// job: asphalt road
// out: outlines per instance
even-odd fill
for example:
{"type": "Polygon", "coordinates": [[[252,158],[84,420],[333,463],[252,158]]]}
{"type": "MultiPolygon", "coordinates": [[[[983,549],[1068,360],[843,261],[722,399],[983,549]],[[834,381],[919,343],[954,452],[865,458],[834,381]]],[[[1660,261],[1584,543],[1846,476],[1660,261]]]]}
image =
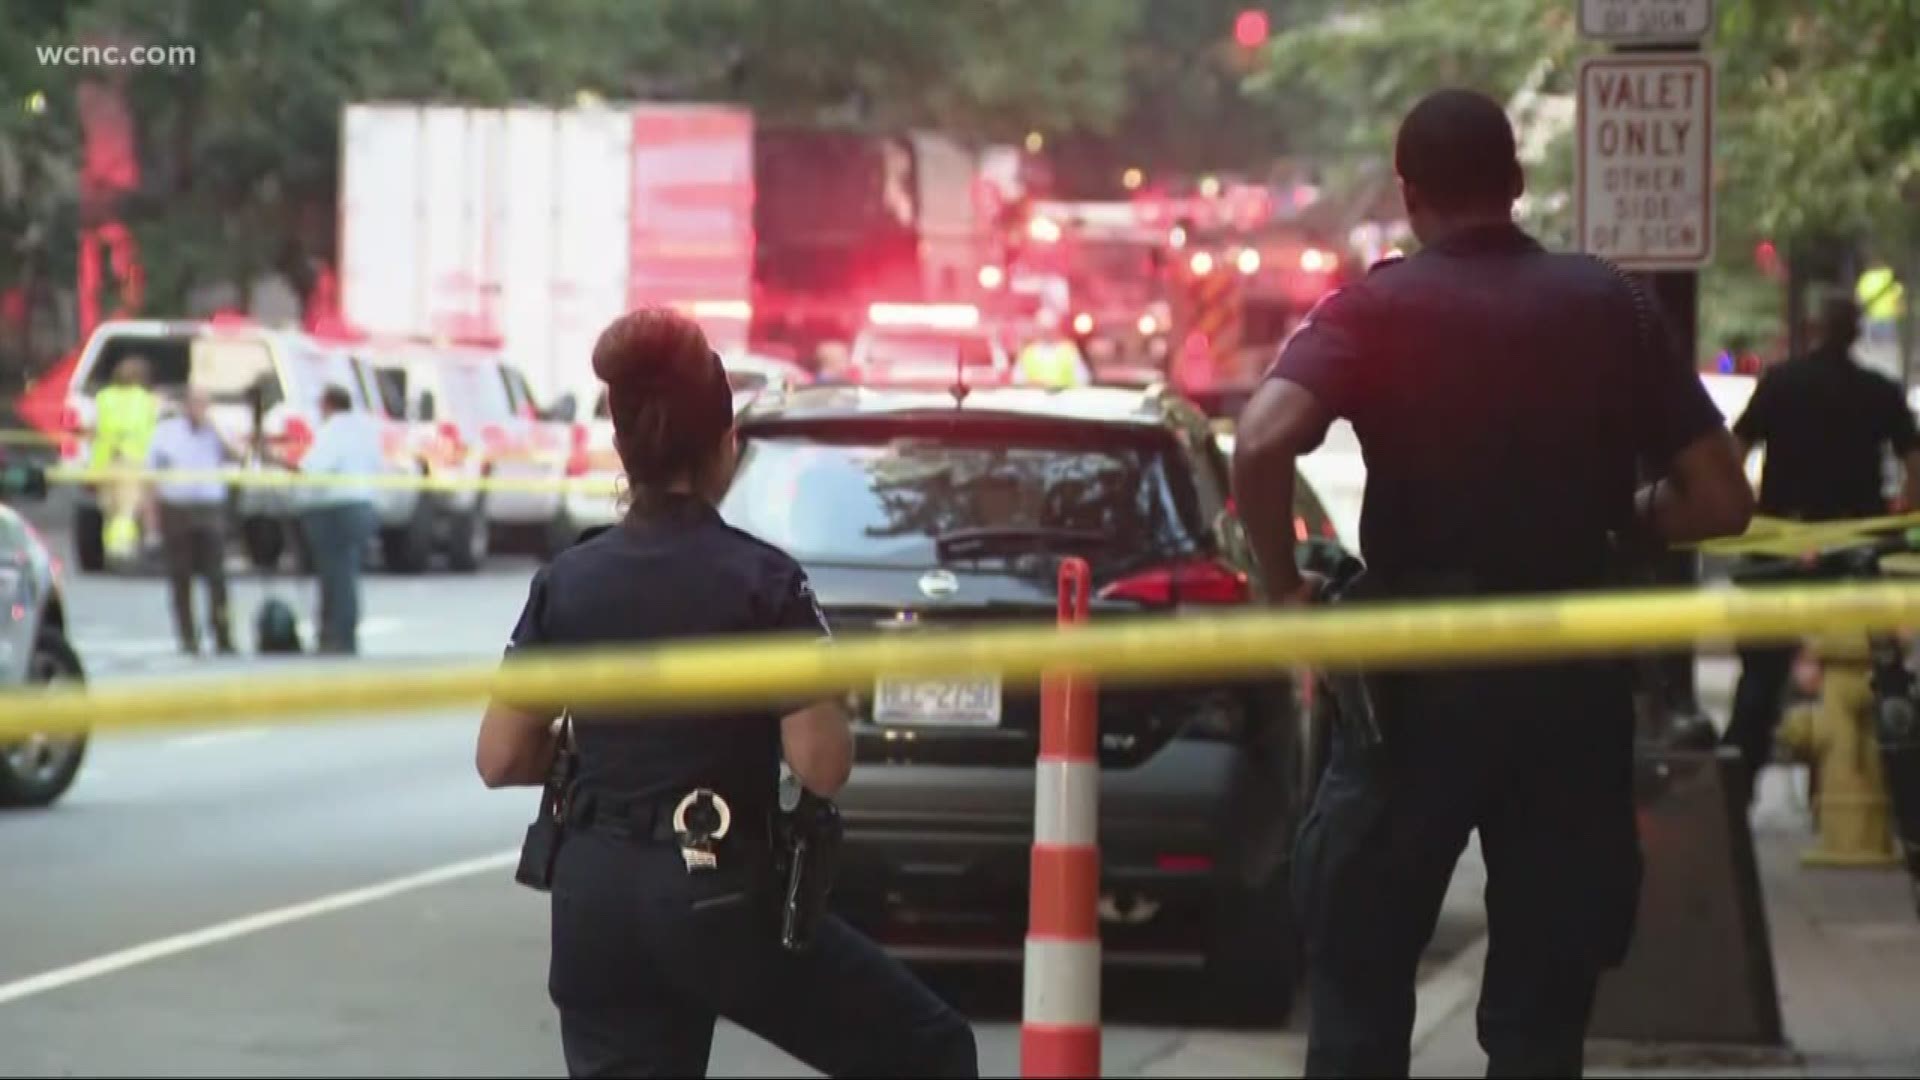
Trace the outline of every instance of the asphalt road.
{"type": "MultiPolygon", "coordinates": [[[[485,792],[471,770],[474,716],[438,714],[302,727],[241,726],[197,733],[97,739],[77,786],[51,811],[0,815],[0,865],[7,867],[0,921],[0,1075],[560,1075],[554,1013],[545,995],[546,921],[542,898],[511,882],[511,854],[534,807],[532,791],[485,792]]],[[[1218,1032],[1189,1004],[1197,997],[1165,978],[1110,980],[1105,993],[1107,1075],[1278,1074],[1297,1072],[1304,1047],[1298,1023],[1287,1032],[1218,1032]]],[[[531,564],[503,564],[483,574],[369,579],[363,647],[372,659],[494,656],[520,607],[531,564]]],[[[174,654],[162,585],[154,580],[81,577],[71,588],[73,637],[95,680],[166,676],[193,669],[269,679],[277,666],[250,659],[193,661],[174,654]]],[[[931,972],[936,986],[976,1019],[983,1069],[990,1075],[1017,1075],[1019,992],[1016,971],[931,972]]],[[[1480,936],[1479,868],[1471,859],[1461,870],[1431,958],[1436,988],[1447,989],[1446,961],[1480,936]]],[[[714,1076],[809,1075],[801,1066],[749,1035],[723,1026],[711,1058],[714,1076]]],[[[242,579],[235,612],[250,613],[263,586],[242,579]]],[[[284,582],[280,593],[306,607],[311,587],[284,582]]]]}

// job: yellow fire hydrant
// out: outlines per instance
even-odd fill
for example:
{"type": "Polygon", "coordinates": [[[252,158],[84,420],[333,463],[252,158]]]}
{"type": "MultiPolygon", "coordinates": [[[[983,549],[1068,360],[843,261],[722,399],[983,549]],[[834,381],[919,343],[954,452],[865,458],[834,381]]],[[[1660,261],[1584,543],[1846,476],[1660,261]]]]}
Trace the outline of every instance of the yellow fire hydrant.
{"type": "Polygon", "coordinates": [[[1822,674],[1819,701],[1788,710],[1777,739],[1784,753],[1813,766],[1818,843],[1801,855],[1809,866],[1854,867],[1890,865],[1898,860],[1878,744],[1875,736],[1869,641],[1862,635],[1830,635],[1812,643],[1822,674]]]}

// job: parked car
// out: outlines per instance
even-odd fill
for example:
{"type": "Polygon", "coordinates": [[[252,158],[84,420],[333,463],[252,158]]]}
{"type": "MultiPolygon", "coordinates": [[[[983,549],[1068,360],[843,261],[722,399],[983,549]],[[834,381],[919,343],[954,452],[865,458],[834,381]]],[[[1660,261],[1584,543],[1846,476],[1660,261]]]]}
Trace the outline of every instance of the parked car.
{"type": "MultiPolygon", "coordinates": [[[[836,633],[930,633],[983,620],[1055,620],[1057,560],[1068,553],[1088,558],[1093,574],[1092,619],[1239,608],[1256,603],[1258,570],[1228,496],[1227,464],[1201,411],[1163,390],[984,388],[963,394],[931,390],[809,387],[754,402],[741,417],[741,463],[720,511],[732,523],[789,552],[802,562],[836,633]]],[[[1224,1010],[1284,1016],[1300,961],[1287,889],[1291,839],[1322,768],[1327,721],[1288,671],[1265,678],[1099,689],[1103,952],[1110,964],[1198,968],[1224,1010]]],[[[1026,923],[1039,719],[1038,692],[983,673],[974,678],[925,682],[884,679],[856,697],[856,771],[839,800],[846,827],[835,900],[842,913],[909,957],[938,960],[1017,960],[1026,923]]],[[[1316,565],[1338,558],[1330,523],[1303,482],[1295,526],[1316,565]]]]}
{"type": "MultiPolygon", "coordinates": [[[[84,669],[66,634],[65,567],[28,520],[12,508],[0,504],[0,602],[9,606],[15,617],[0,624],[0,684],[41,686],[84,682],[84,669]]],[[[87,750],[87,734],[31,734],[22,739],[0,742],[0,807],[44,807],[57,801],[74,783],[87,750]]],[[[9,483],[0,495],[16,498],[24,492],[9,483]]],[[[38,493],[44,495],[43,479],[38,493]]]]}

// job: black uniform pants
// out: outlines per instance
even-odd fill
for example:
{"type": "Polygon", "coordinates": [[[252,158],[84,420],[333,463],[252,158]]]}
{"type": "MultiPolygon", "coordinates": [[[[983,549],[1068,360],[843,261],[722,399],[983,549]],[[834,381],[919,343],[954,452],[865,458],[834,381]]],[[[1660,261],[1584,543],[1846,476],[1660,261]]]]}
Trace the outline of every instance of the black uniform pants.
{"type": "Polygon", "coordinates": [[[1376,698],[1388,745],[1365,756],[1340,737],[1295,852],[1294,896],[1307,944],[1311,1019],[1307,1066],[1308,1076],[1406,1076],[1409,1066],[1417,965],[1434,929],[1452,872],[1470,834],[1478,831],[1488,873],[1486,904],[1490,942],[1477,1020],[1491,1076],[1574,1076],[1582,1072],[1584,1039],[1599,974],[1622,959],[1631,935],[1640,881],[1640,859],[1632,802],[1632,718],[1624,675],[1571,664],[1545,676],[1493,672],[1405,675],[1384,681],[1376,698]]]}
{"type": "Polygon", "coordinates": [[[898,962],[837,918],[827,919],[809,950],[795,955],[781,948],[771,914],[739,870],[688,873],[676,847],[619,838],[592,831],[571,831],[560,851],[553,890],[550,995],[559,1009],[566,1068],[573,1077],[692,1077],[705,1075],[716,1019],[724,1016],[831,1077],[976,1077],[976,1048],[969,1023],[898,962]]]}
{"type": "Polygon", "coordinates": [[[225,513],[223,505],[159,504],[159,521],[178,641],[183,651],[198,652],[199,630],[192,593],[196,575],[206,580],[211,625],[216,647],[221,652],[232,652],[225,560],[225,513]]]}
{"type": "Polygon", "coordinates": [[[1731,718],[1724,737],[1726,743],[1738,749],[1746,767],[1746,793],[1750,803],[1759,773],[1772,758],[1775,735],[1782,720],[1794,661],[1798,652],[1798,644],[1756,642],[1740,647],[1741,673],[1735,689],[1731,718]]]}

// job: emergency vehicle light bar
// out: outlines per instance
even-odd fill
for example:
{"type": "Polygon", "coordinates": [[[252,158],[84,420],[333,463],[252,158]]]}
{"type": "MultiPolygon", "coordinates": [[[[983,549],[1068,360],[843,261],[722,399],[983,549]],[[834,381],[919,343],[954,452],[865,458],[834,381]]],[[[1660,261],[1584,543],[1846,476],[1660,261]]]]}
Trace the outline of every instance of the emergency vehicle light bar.
{"type": "Polygon", "coordinates": [[[752,317],[752,306],[748,301],[736,299],[722,299],[718,300],[704,300],[682,301],[673,305],[695,319],[708,318],[720,319],[747,320],[752,317]]]}
{"type": "Polygon", "coordinates": [[[980,312],[971,304],[929,304],[875,303],[869,306],[868,321],[875,326],[932,328],[937,329],[971,329],[980,326],[980,312]]]}

